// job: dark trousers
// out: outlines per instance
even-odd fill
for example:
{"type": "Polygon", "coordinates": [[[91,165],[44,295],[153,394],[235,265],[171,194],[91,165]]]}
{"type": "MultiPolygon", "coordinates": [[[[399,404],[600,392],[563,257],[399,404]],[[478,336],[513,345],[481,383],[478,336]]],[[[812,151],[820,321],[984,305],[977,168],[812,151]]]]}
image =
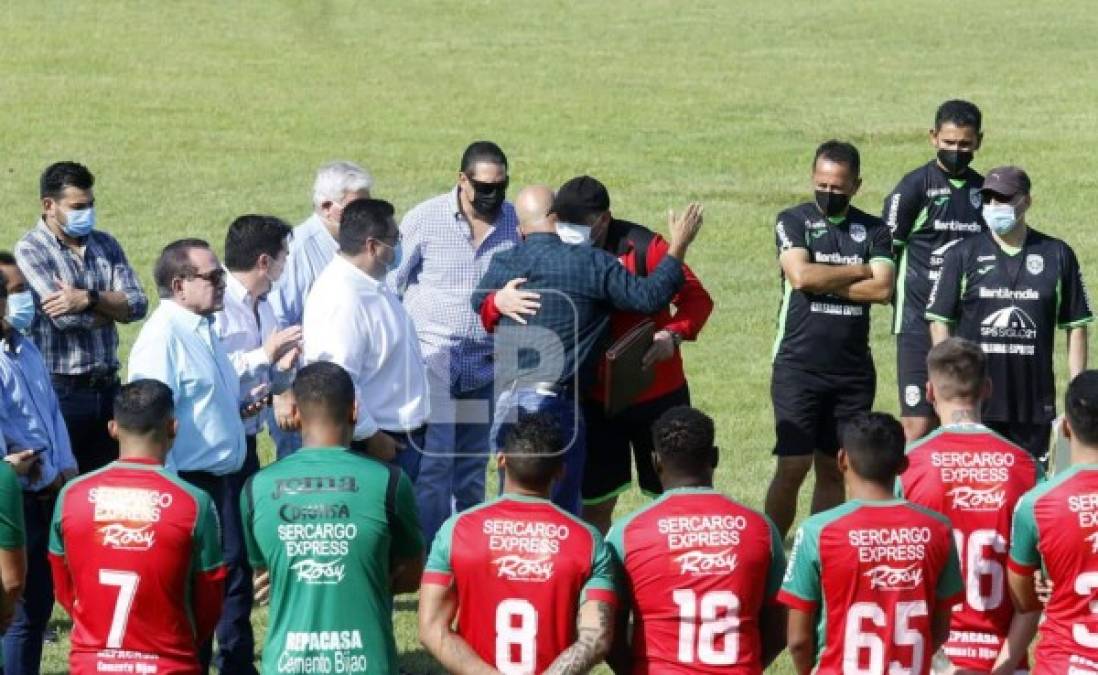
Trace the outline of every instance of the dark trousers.
{"type": "MultiPolygon", "coordinates": [[[[181,479],[206,492],[211,498],[218,512],[218,519],[223,524],[225,519],[222,509],[226,484],[225,477],[202,471],[179,471],[178,474],[181,479]]],[[[208,673],[212,658],[212,639],[199,646],[199,658],[202,673],[208,673]]],[[[224,525],[221,526],[222,544],[224,548],[224,525]]]]}
{"type": "Polygon", "coordinates": [[[223,547],[224,560],[227,567],[226,592],[222,614],[216,629],[218,649],[214,662],[220,673],[238,675],[257,675],[254,659],[255,642],[250,619],[253,601],[252,569],[249,564],[243,535],[240,500],[244,484],[259,468],[255,436],[246,436],[247,450],[245,460],[240,470],[224,478],[225,487],[218,510],[222,525],[223,547]]]}
{"type": "MultiPolygon", "coordinates": [[[[422,451],[428,427],[425,425],[411,431],[382,431],[396,440],[397,448],[397,453],[391,464],[403,470],[410,480],[414,484],[418,478],[422,451]]],[[[358,440],[351,443],[350,450],[367,456],[367,440],[358,440]]]]}
{"type": "Polygon", "coordinates": [[[63,378],[54,377],[53,384],[71,441],[74,455],[81,475],[96,470],[117,459],[119,454],[117,442],[108,435],[107,422],[113,418],[113,403],[120,386],[117,380],[100,388],[91,388],[73,385],[63,378]]]}
{"type": "Polygon", "coordinates": [[[3,638],[3,672],[9,675],[39,675],[44,633],[51,615],[54,602],[52,578],[47,557],[49,530],[56,494],[42,499],[36,494],[24,493],[23,498],[26,535],[27,574],[23,600],[17,606],[13,621],[3,638]]]}

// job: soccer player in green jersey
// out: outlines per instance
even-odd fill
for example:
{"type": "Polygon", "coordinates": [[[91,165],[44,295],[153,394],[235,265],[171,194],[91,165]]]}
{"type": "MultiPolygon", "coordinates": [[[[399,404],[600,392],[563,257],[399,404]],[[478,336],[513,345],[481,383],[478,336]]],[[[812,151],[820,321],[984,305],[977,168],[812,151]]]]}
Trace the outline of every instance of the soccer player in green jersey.
{"type": "Polygon", "coordinates": [[[261,470],[246,485],[241,501],[244,531],[250,562],[257,575],[269,574],[270,617],[261,668],[265,675],[303,672],[389,674],[398,670],[392,623],[391,595],[416,590],[423,565],[424,548],[410,480],[397,468],[348,450],[357,414],[353,382],[347,372],[334,363],[316,362],[300,370],[293,385],[295,422],[299,418],[303,441],[302,450],[261,470]]]}

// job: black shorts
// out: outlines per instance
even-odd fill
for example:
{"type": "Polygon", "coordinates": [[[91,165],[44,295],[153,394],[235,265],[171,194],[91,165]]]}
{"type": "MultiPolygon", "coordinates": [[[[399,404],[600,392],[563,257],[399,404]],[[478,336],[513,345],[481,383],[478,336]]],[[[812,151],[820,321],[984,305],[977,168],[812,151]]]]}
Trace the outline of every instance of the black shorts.
{"type": "Polygon", "coordinates": [[[635,461],[640,489],[651,497],[663,492],[652,463],[653,442],[652,425],[667,409],[690,404],[689,388],[685,384],[682,388],[652,400],[633,405],[611,418],[606,418],[601,401],[582,404],[586,429],[587,453],[582,488],[582,497],[585,504],[594,505],[615,497],[628,489],[631,483],[631,464],[635,461]]]}
{"type": "Polygon", "coordinates": [[[984,420],[984,424],[992,430],[1025,449],[1047,469],[1048,463],[1049,446],[1052,429],[1052,422],[1041,423],[993,421],[984,420]]]}
{"type": "Polygon", "coordinates": [[[926,400],[925,390],[928,377],[927,356],[931,346],[931,339],[928,333],[899,333],[897,337],[896,353],[897,357],[897,381],[901,416],[910,417],[935,417],[933,406],[926,400]]]}
{"type": "Polygon", "coordinates": [[[849,373],[825,373],[802,370],[776,363],[772,371],[771,394],[775,419],[776,442],[773,454],[780,456],[805,456],[817,451],[834,456],[840,446],[840,433],[847,420],[872,408],[876,389],[876,374],[871,364],[865,372],[849,373]]]}

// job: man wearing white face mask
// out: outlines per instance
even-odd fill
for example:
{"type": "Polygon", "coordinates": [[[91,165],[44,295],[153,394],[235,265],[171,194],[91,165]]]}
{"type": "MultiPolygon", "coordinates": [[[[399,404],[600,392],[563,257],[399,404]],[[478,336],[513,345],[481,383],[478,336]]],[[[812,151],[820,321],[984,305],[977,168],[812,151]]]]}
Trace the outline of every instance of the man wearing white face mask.
{"type": "Polygon", "coordinates": [[[1026,217],[1032,203],[1030,178],[1020,167],[1006,166],[990,170],[983,185],[983,216],[990,230],[953,247],[947,254],[927,304],[926,317],[930,324],[932,341],[936,344],[953,334],[977,342],[988,357],[988,372],[992,381],[992,393],[982,413],[986,425],[1031,452],[1037,458],[1046,462],[1051,423],[1055,416],[1054,334],[1057,327],[1067,330],[1069,379],[1087,369],[1087,327],[1094,319],[1076,255],[1068,244],[1030,228],[1026,217]]]}
{"type": "MultiPolygon", "coordinates": [[[[289,225],[274,216],[249,214],[239,217],[230,225],[225,240],[224,263],[227,270],[224,306],[215,316],[213,328],[240,380],[240,391],[250,406],[261,407],[269,395],[282,393],[289,387],[300,348],[301,326],[292,326],[279,330],[267,295],[286,267],[288,237],[292,234],[289,225]]],[[[228,569],[223,610],[216,632],[218,649],[214,662],[220,671],[254,675],[254,640],[250,621],[253,589],[241,528],[240,495],[247,480],[258,471],[257,440],[262,418],[255,414],[244,419],[246,454],[241,469],[226,476],[219,513],[226,514],[222,527],[224,560],[228,569]]]]}
{"type": "Polygon", "coordinates": [[[39,309],[28,333],[45,360],[71,437],[78,440],[75,449],[82,471],[95,470],[117,458],[118,446],[105,429],[113,414],[113,400],[118,388],[117,325],[143,319],[149,302],[119,243],[111,235],[96,228],[94,177],[82,164],[65,161],[48,166],[40,178],[41,219],[18,241],[13,252],[39,309]]]}

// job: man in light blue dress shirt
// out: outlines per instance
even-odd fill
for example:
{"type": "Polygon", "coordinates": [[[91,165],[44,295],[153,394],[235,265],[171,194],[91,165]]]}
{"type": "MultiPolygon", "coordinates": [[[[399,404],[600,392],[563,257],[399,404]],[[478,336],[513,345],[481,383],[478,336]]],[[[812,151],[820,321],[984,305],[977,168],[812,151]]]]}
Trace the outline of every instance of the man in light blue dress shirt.
{"type": "MultiPolygon", "coordinates": [[[[369,198],[373,180],[371,174],[357,164],[347,161],[334,161],[320,167],[316,174],[312,196],[313,214],[295,228],[289,246],[289,254],[281,277],[269,294],[270,305],[280,329],[302,325],[306,299],[316,279],[332,260],[339,248],[338,239],[339,224],[345,206],[354,200],[369,198]]],[[[275,441],[278,458],[284,457],[300,447],[300,435],[287,429],[292,426],[289,393],[283,396],[275,396],[267,418],[269,429],[275,441]]]]}
{"type": "Polygon", "coordinates": [[[461,511],[483,501],[493,394],[493,341],[471,308],[470,297],[496,254],[511,248],[519,241],[515,209],[505,199],[508,182],[508,158],[495,143],[480,140],[467,147],[462,157],[455,188],[420,204],[407,213],[400,226],[403,260],[387,280],[403,297],[404,305],[414,322],[427,368],[431,410],[416,486],[417,504],[425,538],[429,542],[454,509],[461,511]]]}
{"type": "MultiPolygon", "coordinates": [[[[254,414],[258,402],[242,398],[237,374],[213,328],[213,315],[223,307],[226,284],[226,272],[207,243],[199,239],[182,239],[169,244],[161,253],[154,268],[154,275],[161,301],[144,325],[131,351],[128,376],[129,381],[146,378],[160,380],[173,390],[178,430],[166,467],[177,471],[181,478],[208,492],[217,506],[222,521],[231,516],[224,511],[227,476],[241,470],[246,454],[245,430],[241,414],[254,414]]],[[[205,645],[201,655],[204,666],[209,666],[210,645],[205,645]]]]}
{"type": "Polygon", "coordinates": [[[67,430],[45,361],[34,343],[11,325],[22,322],[9,316],[8,297],[27,292],[24,278],[17,266],[0,262],[0,317],[4,317],[0,322],[0,442],[12,456],[12,463],[21,474],[26,535],[25,549],[28,562],[24,599],[17,607],[13,622],[3,638],[4,671],[11,673],[39,673],[43,635],[50,617],[54,599],[47,555],[50,519],[58,491],[67,479],[77,474],[77,467],[67,430]]]}

